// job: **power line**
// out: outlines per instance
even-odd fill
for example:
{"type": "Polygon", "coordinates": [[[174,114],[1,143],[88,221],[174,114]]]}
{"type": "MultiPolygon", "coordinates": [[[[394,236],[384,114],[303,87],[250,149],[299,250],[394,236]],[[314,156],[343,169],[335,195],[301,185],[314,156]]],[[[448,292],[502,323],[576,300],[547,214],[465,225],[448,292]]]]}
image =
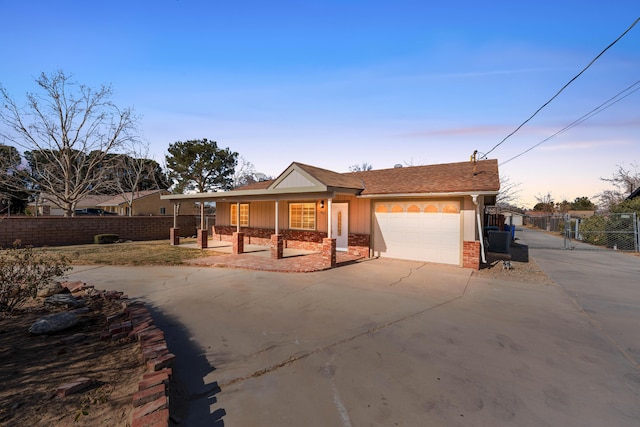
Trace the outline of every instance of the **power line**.
{"type": "Polygon", "coordinates": [[[523,127],[527,123],[532,119],[544,108],[563,92],[569,85],[579,77],[609,49],[614,45],[632,29],[640,20],[640,18],[637,18],[630,27],[626,30],[595,57],[576,75],[570,80],[546,102],[540,107],[528,118],[513,131],[504,138],[484,155],[482,159],[486,159],[488,155],[523,127]]]}
{"type": "Polygon", "coordinates": [[[640,86],[631,91],[632,88],[640,84],[640,80],[634,83],[582,116],[560,130],[524,151],[513,157],[499,164],[501,166],[525,154],[544,143],[576,126],[605,110],[639,90],[640,90],[640,86]],[[620,96],[626,92],[628,92],[624,96],[620,96]]]}

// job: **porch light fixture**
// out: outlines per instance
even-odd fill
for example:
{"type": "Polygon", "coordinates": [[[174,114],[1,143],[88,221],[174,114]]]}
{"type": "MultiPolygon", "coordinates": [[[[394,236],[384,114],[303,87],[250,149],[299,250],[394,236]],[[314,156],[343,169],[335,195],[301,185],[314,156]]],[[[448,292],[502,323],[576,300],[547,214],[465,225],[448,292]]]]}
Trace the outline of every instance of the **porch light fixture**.
{"type": "Polygon", "coordinates": [[[325,200],[321,200],[320,203],[320,208],[323,209],[324,209],[325,206],[324,201],[325,200]]]}

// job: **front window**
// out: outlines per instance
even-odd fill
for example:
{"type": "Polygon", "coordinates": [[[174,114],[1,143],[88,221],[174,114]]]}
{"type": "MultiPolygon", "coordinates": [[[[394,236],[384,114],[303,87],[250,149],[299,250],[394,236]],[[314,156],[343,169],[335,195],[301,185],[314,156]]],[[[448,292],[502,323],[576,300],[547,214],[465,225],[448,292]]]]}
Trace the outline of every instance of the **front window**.
{"type": "Polygon", "coordinates": [[[316,230],[316,207],[315,203],[291,203],[289,206],[289,229],[312,230],[316,230]]]}
{"type": "MultiPolygon", "coordinates": [[[[245,227],[249,227],[249,204],[240,204],[240,226],[245,227]]],[[[230,211],[231,225],[237,226],[237,204],[230,204],[230,211]]]]}

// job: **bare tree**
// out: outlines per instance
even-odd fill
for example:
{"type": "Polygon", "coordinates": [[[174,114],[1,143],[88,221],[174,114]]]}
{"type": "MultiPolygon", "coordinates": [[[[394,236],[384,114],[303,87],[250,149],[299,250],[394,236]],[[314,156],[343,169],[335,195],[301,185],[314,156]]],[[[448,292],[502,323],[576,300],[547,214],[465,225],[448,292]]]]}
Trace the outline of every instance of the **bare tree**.
{"type": "Polygon", "coordinates": [[[117,152],[136,139],[135,135],[137,118],[130,108],[121,110],[111,102],[112,87],[103,85],[96,89],[75,83],[70,76],[60,70],[50,75],[43,73],[36,81],[40,92],[26,94],[26,105],[22,108],[10,96],[4,87],[0,85],[0,123],[5,124],[0,130],[0,136],[23,148],[31,169],[30,177],[36,190],[51,194],[54,202],[65,211],[65,216],[72,216],[77,202],[89,194],[98,192],[109,184],[110,155],[117,152]]]}
{"type": "Polygon", "coordinates": [[[349,166],[349,170],[350,172],[354,172],[369,171],[373,169],[372,165],[366,162],[362,162],[361,164],[356,164],[349,166]]]}
{"type": "Polygon", "coordinates": [[[128,215],[133,217],[134,213],[133,205],[136,198],[141,190],[146,190],[159,189],[163,184],[157,175],[157,170],[159,166],[155,161],[148,159],[149,145],[137,141],[131,143],[127,154],[116,156],[113,166],[113,171],[114,177],[111,181],[114,189],[128,205],[128,215]]]}
{"type": "Polygon", "coordinates": [[[548,193],[543,195],[539,194],[534,196],[538,203],[534,206],[533,211],[540,211],[549,213],[553,213],[555,210],[555,204],[552,196],[550,192],[546,192],[548,193]]]}
{"type": "Polygon", "coordinates": [[[233,180],[232,187],[236,188],[240,187],[257,182],[255,166],[243,156],[239,156],[237,165],[236,165],[232,179],[233,180]]]}
{"type": "Polygon", "coordinates": [[[614,188],[609,190],[604,190],[596,196],[598,199],[600,206],[609,209],[613,206],[621,202],[640,186],[640,171],[638,170],[639,166],[636,164],[632,163],[630,168],[626,169],[618,164],[616,172],[613,173],[611,178],[601,178],[601,180],[610,183],[614,188]]]}
{"type": "Polygon", "coordinates": [[[516,204],[519,200],[520,189],[521,183],[512,181],[510,177],[503,174],[500,178],[500,190],[496,198],[496,205],[503,207],[512,206],[516,204]]]}

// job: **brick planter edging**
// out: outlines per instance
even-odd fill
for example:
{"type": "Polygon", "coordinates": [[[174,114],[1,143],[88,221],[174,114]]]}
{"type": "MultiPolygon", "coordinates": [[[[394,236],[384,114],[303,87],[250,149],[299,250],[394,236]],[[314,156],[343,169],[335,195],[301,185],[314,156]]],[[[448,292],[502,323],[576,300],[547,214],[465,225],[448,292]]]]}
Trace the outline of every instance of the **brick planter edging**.
{"type": "Polygon", "coordinates": [[[142,303],[131,301],[122,292],[96,290],[93,286],[79,282],[63,282],[62,285],[75,295],[81,293],[93,297],[99,297],[109,300],[121,300],[122,310],[107,317],[108,328],[100,335],[102,340],[135,340],[139,342],[146,370],[138,383],[138,391],[132,396],[132,427],[168,427],[170,418],[169,405],[169,387],[175,355],[169,352],[164,336],[164,332],[156,326],[149,311],[142,303]]]}

